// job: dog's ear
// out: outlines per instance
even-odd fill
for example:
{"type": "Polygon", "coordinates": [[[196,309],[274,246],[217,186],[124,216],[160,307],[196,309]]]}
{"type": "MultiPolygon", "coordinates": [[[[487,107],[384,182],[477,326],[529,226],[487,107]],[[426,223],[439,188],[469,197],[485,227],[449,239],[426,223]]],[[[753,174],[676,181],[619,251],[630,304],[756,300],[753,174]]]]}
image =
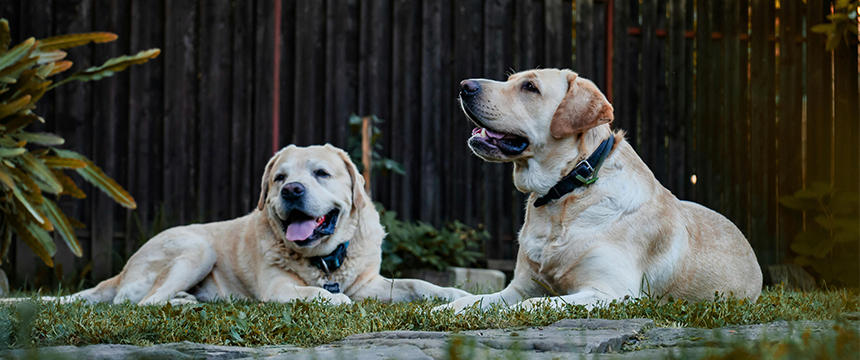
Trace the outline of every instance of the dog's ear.
{"type": "Polygon", "coordinates": [[[568,89],[564,98],[554,113],[550,128],[551,135],[556,139],[560,139],[583,132],[594,127],[611,122],[614,118],[612,106],[593,82],[583,78],[579,78],[577,74],[571,71],[567,73],[568,89]]]}
{"type": "Polygon", "coordinates": [[[264,209],[267,193],[269,189],[269,182],[271,175],[272,170],[281,155],[287,148],[285,148],[280,150],[271,157],[266,166],[262,177],[260,195],[257,207],[257,209],[262,210],[264,209]]]}
{"type": "Polygon", "coordinates": [[[365,206],[365,202],[369,200],[369,196],[365,190],[365,180],[349,156],[345,151],[330,144],[325,144],[325,147],[335,152],[340,157],[348,171],[351,179],[352,185],[351,191],[352,195],[353,210],[361,209],[365,206]]]}

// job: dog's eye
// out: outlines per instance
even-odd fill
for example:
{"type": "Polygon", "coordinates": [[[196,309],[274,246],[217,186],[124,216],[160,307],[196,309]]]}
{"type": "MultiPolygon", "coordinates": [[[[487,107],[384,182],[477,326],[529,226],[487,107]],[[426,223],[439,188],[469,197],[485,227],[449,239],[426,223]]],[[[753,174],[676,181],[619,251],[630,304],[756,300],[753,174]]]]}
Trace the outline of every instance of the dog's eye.
{"type": "Polygon", "coordinates": [[[532,81],[527,81],[522,84],[522,88],[523,90],[535,93],[540,94],[540,90],[536,87],[532,81]]]}
{"type": "Polygon", "coordinates": [[[326,178],[330,177],[330,174],[326,171],[322,169],[318,169],[313,172],[314,176],[315,176],[319,178],[326,178]]]}
{"type": "Polygon", "coordinates": [[[285,180],[285,175],[283,174],[279,174],[275,176],[274,181],[276,182],[280,182],[285,180]]]}

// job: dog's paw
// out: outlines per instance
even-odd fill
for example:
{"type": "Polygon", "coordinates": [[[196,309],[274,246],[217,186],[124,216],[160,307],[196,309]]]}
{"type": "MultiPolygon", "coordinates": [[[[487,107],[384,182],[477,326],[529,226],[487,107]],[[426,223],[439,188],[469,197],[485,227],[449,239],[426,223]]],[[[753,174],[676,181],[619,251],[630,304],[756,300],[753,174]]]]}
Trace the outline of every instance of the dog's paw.
{"type": "Polygon", "coordinates": [[[447,288],[444,288],[445,291],[441,293],[439,297],[449,301],[451,301],[470,296],[472,296],[472,294],[466,291],[456,288],[451,287],[447,288]]]}
{"type": "Polygon", "coordinates": [[[168,302],[170,305],[175,306],[191,304],[195,304],[199,303],[195,296],[183,291],[180,291],[172,298],[168,302]]]}
{"type": "Polygon", "coordinates": [[[457,314],[462,313],[466,309],[474,305],[476,305],[482,310],[487,307],[483,303],[484,298],[481,296],[471,295],[461,297],[456,300],[449,303],[437,306],[432,309],[433,312],[452,310],[457,314]]]}
{"type": "Polygon", "coordinates": [[[334,294],[330,294],[332,295],[326,297],[332,305],[351,304],[352,300],[347,296],[341,293],[336,293],[334,294]]]}

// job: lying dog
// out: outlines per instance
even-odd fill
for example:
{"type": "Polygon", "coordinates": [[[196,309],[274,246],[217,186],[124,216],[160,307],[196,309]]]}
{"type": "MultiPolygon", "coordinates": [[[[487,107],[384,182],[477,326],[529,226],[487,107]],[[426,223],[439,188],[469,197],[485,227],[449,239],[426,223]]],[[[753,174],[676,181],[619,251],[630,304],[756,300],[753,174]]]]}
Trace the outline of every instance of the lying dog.
{"type": "Polygon", "coordinates": [[[696,300],[713,299],[716,292],[754,300],[760,295],[762,276],[755,255],[742,233],[725,217],[696,203],[681,201],[660,184],[619,132],[612,132],[608,124],[614,119],[612,107],[594,84],[569,70],[543,69],[513,74],[505,83],[477,78],[461,82],[460,102],[467,117],[477,125],[468,143],[473,152],[488,162],[514,162],[513,181],[518,190],[529,194],[524,224],[519,235],[520,244],[513,281],[499,293],[465,297],[437,308],[460,310],[477,303],[482,309],[500,303],[530,308],[546,295],[561,294],[548,300],[554,307],[566,303],[592,306],[601,302],[646,294],[696,300]]]}
{"type": "Polygon", "coordinates": [[[379,275],[381,259],[381,243],[385,234],[377,212],[364,189],[364,180],[345,152],[330,145],[304,147],[289,146],[276,153],[269,161],[264,172],[258,206],[248,215],[228,221],[171,228],[152,238],[137,251],[118,275],[102,282],[95,287],[64,298],[64,301],[82,299],[92,302],[131,302],[139,304],[159,304],[178,299],[209,301],[217,299],[244,298],[280,302],[321,297],[337,304],[373,297],[385,301],[402,301],[434,297],[452,300],[470,294],[460,289],[439,287],[424,281],[407,279],[390,280],[379,275]]]}

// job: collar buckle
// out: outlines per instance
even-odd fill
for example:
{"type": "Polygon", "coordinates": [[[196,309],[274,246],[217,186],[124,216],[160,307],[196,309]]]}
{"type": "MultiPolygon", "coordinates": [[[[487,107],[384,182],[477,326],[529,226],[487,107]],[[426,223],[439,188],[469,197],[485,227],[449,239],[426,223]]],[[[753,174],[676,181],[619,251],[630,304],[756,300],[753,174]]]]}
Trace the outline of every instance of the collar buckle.
{"type": "Polygon", "coordinates": [[[575,174],[575,178],[584,184],[590,184],[597,180],[595,176],[595,170],[594,168],[587,159],[584,159],[575,166],[573,173],[575,174]]]}

